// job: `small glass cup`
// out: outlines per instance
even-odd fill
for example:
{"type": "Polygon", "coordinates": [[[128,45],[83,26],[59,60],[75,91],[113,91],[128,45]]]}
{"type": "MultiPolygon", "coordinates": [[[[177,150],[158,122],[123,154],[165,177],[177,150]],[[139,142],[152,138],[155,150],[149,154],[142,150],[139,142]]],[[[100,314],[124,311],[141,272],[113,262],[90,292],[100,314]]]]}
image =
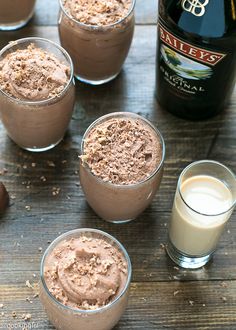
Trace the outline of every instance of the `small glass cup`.
{"type": "Polygon", "coordinates": [[[67,50],[73,61],[75,69],[75,77],[79,80],[86,83],[94,85],[98,85],[106,83],[112,80],[118,75],[127,56],[130,48],[133,37],[135,23],[134,10],[136,0],[132,0],[132,4],[128,13],[125,17],[113,24],[101,26],[95,26],[81,23],[73,18],[67,13],[62,0],[60,0],[60,9],[58,25],[61,44],[67,50]]]}
{"type": "Polygon", "coordinates": [[[68,65],[70,72],[70,76],[66,85],[62,91],[57,95],[41,101],[32,101],[16,99],[8,94],[0,88],[0,114],[2,122],[10,138],[22,148],[29,151],[38,152],[49,150],[61,142],[68,127],[73,111],[75,99],[75,89],[73,75],[73,64],[69,55],[62,47],[49,40],[41,38],[32,37],[17,40],[3,48],[0,52],[0,61],[9,54],[19,49],[23,49],[32,44],[54,55],[64,64],[68,65]]]}
{"type": "Polygon", "coordinates": [[[136,114],[127,112],[116,112],[101,117],[91,124],[83,136],[81,147],[81,153],[84,154],[84,145],[86,138],[91,130],[96,126],[112,118],[128,118],[137,119],[143,122],[152,130],[157,137],[162,147],[162,154],[161,161],[158,165],[153,173],[146,179],[138,183],[125,185],[106,182],[92,173],[89,167],[80,160],[80,179],[81,185],[88,203],[97,214],[104,220],[115,223],[125,223],[133,220],[145,210],[152,201],[160,185],[163,176],[165,152],[165,145],[163,137],[157,128],[144,118],[136,114]]]}
{"type": "Polygon", "coordinates": [[[52,242],[44,254],[41,264],[40,271],[41,280],[40,283],[40,299],[52,324],[58,329],[63,330],[76,330],[80,329],[93,330],[110,330],[116,325],[123,314],[127,306],[132,270],[131,262],[128,254],[126,250],[120,242],[110,235],[100,230],[84,228],[86,229],[78,229],[70,231],[60,236],[52,242]],[[76,309],[66,306],[57,300],[50,292],[45,281],[44,274],[45,263],[48,257],[58,244],[65,240],[68,241],[72,238],[77,238],[81,236],[85,236],[91,238],[98,238],[104,240],[116,248],[122,255],[127,265],[127,279],[124,288],[119,293],[115,299],[106,305],[97,309],[92,310],[76,309]]]}
{"type": "Polygon", "coordinates": [[[175,263],[184,268],[194,269],[204,266],[210,259],[215,250],[224,228],[232,213],[236,203],[236,178],[232,171],[222,164],[211,160],[201,160],[193,163],[186,167],[181,174],[178,181],[169,227],[169,236],[166,248],[168,254],[175,263]]]}
{"type": "Polygon", "coordinates": [[[32,17],[34,13],[34,9],[36,0],[10,0],[12,1],[1,0],[0,3],[0,31],[6,31],[15,30],[25,26],[32,17]]]}

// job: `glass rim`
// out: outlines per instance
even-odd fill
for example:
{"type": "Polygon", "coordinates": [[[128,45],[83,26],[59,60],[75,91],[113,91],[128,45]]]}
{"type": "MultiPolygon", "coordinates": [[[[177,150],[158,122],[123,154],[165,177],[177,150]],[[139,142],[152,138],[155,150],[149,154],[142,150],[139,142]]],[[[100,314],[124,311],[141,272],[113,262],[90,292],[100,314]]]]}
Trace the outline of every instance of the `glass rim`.
{"type": "MultiPolygon", "coordinates": [[[[236,198],[232,200],[232,204],[229,208],[222,212],[214,214],[206,214],[198,211],[191,207],[185,200],[181,191],[181,186],[183,175],[186,174],[189,169],[200,164],[207,164],[216,165],[220,167],[230,174],[234,179],[234,181],[236,181],[236,177],[233,171],[223,164],[217,161],[211,160],[199,160],[201,161],[196,161],[191,163],[187,166],[184,168],[179,177],[177,185],[177,190],[182,200],[187,207],[193,212],[203,216],[210,217],[216,217],[225,214],[234,209],[234,208],[236,204],[236,198]]],[[[214,177],[213,174],[212,177],[214,177]]]]}
{"type": "Polygon", "coordinates": [[[105,28],[113,27],[121,23],[131,15],[134,9],[136,2],[136,0],[132,0],[132,4],[126,16],[122,18],[116,22],[111,24],[103,25],[96,25],[86,24],[79,21],[74,18],[67,13],[62,2],[64,0],[59,0],[60,8],[63,12],[69,19],[73,21],[77,24],[85,28],[89,28],[93,30],[99,30],[105,28]]]}
{"type": "Polygon", "coordinates": [[[96,314],[108,309],[117,303],[120,298],[126,293],[129,287],[131,281],[132,271],[132,266],[130,258],[126,249],[116,238],[109,234],[101,230],[96,229],[92,228],[80,228],[78,229],[71,230],[62,234],[55,239],[53,241],[47,248],[42,257],[40,267],[40,280],[47,295],[59,306],[64,309],[68,311],[72,311],[79,314],[96,314]],[[58,244],[69,236],[79,233],[86,233],[86,232],[98,234],[109,239],[113,243],[118,246],[124,257],[127,263],[127,267],[128,271],[126,282],[124,287],[117,297],[112,301],[104,306],[98,308],[94,310],[86,310],[77,308],[73,308],[65,305],[59,301],[52,295],[47,286],[46,282],[44,278],[44,265],[46,258],[53,248],[57,246],[58,244]]]}
{"type": "Polygon", "coordinates": [[[10,50],[13,47],[19,45],[17,44],[22,44],[36,41],[43,42],[50,44],[62,52],[69,64],[70,68],[70,75],[69,79],[67,83],[59,94],[49,98],[43,100],[35,101],[22,100],[14,97],[10,95],[6,92],[0,87],[0,93],[1,93],[8,98],[15,102],[20,103],[18,104],[33,105],[39,105],[37,106],[43,105],[60,98],[69,88],[73,80],[74,74],[74,69],[72,60],[70,56],[66,50],[58,44],[57,43],[46,38],[36,37],[26,37],[28,38],[24,38],[18,39],[9,43],[4,47],[0,50],[0,57],[2,57],[6,51],[10,50]]]}
{"type": "MultiPolygon", "coordinates": [[[[125,117],[129,118],[130,117],[140,119],[140,120],[145,122],[149,127],[151,127],[158,137],[161,144],[162,150],[162,155],[161,160],[157,167],[155,169],[148,177],[143,180],[136,183],[126,184],[118,184],[110,182],[106,182],[101,178],[92,173],[91,169],[89,167],[86,163],[81,165],[93,176],[97,180],[105,185],[107,185],[113,187],[122,188],[124,189],[133,188],[140,185],[145,183],[152,179],[161,169],[163,166],[165,158],[165,142],[161,132],[157,129],[157,127],[153,125],[150,121],[143,117],[135,113],[129,112],[113,112],[111,113],[110,113],[100,117],[93,122],[91,124],[86,130],[82,138],[81,145],[81,155],[83,155],[84,148],[84,144],[86,137],[92,128],[94,127],[102,121],[110,118],[111,117],[125,117]]],[[[82,162],[81,158],[79,162],[82,162]]]]}

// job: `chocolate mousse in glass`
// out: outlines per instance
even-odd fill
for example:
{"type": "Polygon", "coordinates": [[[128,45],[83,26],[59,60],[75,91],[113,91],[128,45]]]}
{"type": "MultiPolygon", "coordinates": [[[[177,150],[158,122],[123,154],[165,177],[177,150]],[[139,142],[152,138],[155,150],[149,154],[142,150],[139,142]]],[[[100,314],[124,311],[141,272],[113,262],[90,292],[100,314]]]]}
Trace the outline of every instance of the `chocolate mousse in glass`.
{"type": "Polygon", "coordinates": [[[58,45],[46,39],[38,38],[26,38],[15,41],[9,44],[0,51],[0,117],[10,138],[21,147],[24,149],[37,152],[49,150],[59,143],[63,138],[69,124],[73,110],[75,98],[75,91],[73,75],[73,65],[70,57],[66,51],[58,45]]]}
{"type": "Polygon", "coordinates": [[[127,56],[129,51],[133,36],[135,20],[134,15],[135,0],[60,0],[60,9],[58,26],[61,43],[71,56],[75,67],[75,77],[83,82],[95,85],[106,83],[113,79],[118,75],[127,56]]]}
{"type": "Polygon", "coordinates": [[[8,31],[17,29],[22,27],[27,24],[33,15],[36,0],[0,0],[0,30],[4,31],[8,31]]]}
{"type": "Polygon", "coordinates": [[[80,162],[80,180],[87,202],[98,215],[105,220],[115,223],[122,223],[130,221],[134,219],[144,211],[153,199],[159,187],[162,178],[165,153],[165,145],[161,133],[150,122],[139,115],[127,112],[118,112],[106,115],[95,121],[86,131],[82,140],[80,162]]]}
{"type": "Polygon", "coordinates": [[[128,299],[131,276],[131,264],[130,259],[124,247],[115,238],[108,234],[99,230],[86,228],[74,230],[66,233],[57,238],[47,249],[42,259],[41,268],[40,299],[52,324],[58,329],[63,330],[111,330],[119,320],[124,312],[127,305],[128,299]]]}

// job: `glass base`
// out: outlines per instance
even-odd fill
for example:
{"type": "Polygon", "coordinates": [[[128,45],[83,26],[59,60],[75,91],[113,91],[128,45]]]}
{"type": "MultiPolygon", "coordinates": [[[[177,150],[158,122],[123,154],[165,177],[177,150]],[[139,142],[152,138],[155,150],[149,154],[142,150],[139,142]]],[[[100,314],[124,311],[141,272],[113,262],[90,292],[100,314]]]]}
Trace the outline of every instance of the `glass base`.
{"type": "Polygon", "coordinates": [[[125,220],[105,220],[105,221],[116,224],[123,224],[128,223],[134,220],[135,219],[129,219],[125,220]]]}
{"type": "Polygon", "coordinates": [[[117,77],[119,73],[116,74],[106,79],[100,80],[92,80],[86,79],[82,77],[78,76],[80,75],[75,75],[76,79],[84,83],[96,86],[97,85],[101,85],[107,83],[111,81],[117,77]]]}
{"type": "Polygon", "coordinates": [[[19,29],[23,27],[29,22],[32,17],[34,13],[34,10],[26,20],[23,20],[16,22],[5,24],[1,24],[0,22],[0,31],[13,31],[19,29]]]}
{"type": "Polygon", "coordinates": [[[183,268],[190,269],[195,269],[200,268],[203,266],[211,259],[212,253],[208,254],[210,255],[200,257],[187,255],[183,253],[177,249],[175,247],[171,242],[169,238],[167,245],[166,246],[166,251],[170,258],[179,266],[183,268]]]}
{"type": "Polygon", "coordinates": [[[21,149],[22,148],[25,150],[32,152],[42,152],[47,151],[53,148],[59,144],[62,140],[61,138],[57,143],[49,145],[49,146],[41,148],[34,147],[32,148],[22,147],[21,145],[21,149]]]}

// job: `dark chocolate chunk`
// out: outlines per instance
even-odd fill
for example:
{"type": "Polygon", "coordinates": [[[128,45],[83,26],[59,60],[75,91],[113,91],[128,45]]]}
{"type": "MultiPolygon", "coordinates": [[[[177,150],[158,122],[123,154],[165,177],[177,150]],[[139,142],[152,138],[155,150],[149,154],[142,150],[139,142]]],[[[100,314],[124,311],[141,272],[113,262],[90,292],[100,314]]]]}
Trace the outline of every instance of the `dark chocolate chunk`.
{"type": "Polygon", "coordinates": [[[9,196],[7,191],[3,183],[1,181],[0,183],[0,213],[3,213],[9,204],[9,196]]]}

